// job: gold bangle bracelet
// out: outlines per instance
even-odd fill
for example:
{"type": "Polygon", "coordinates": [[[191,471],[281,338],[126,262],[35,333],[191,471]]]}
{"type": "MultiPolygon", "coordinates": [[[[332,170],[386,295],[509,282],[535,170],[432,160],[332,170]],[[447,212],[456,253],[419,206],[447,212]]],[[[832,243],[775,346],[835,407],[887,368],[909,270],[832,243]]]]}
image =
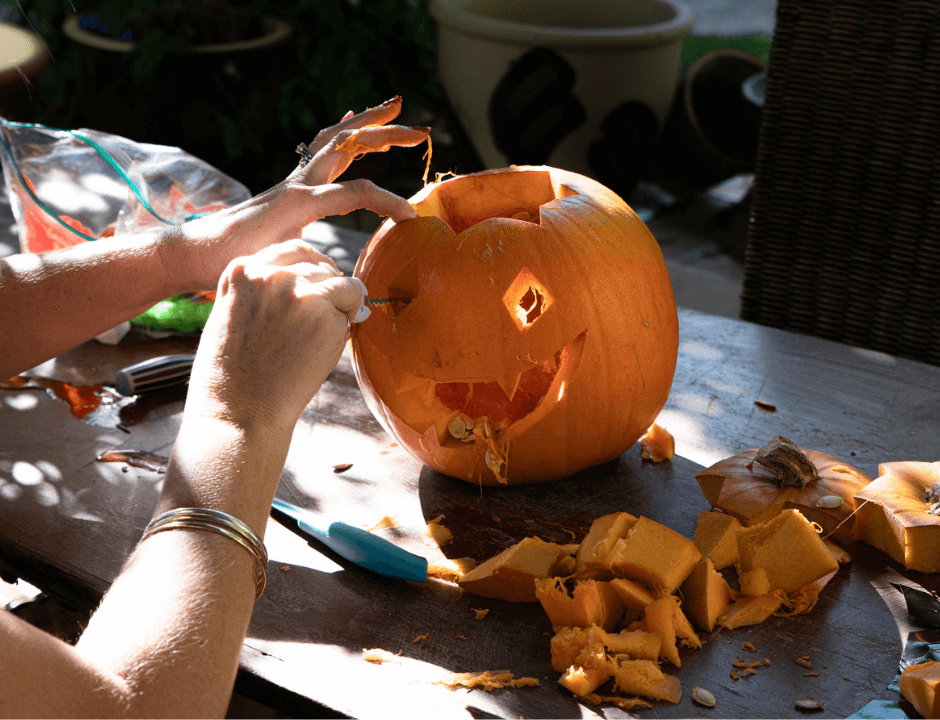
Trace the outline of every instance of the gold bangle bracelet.
{"type": "Polygon", "coordinates": [[[214,510],[199,508],[179,508],[162,514],[150,522],[146,528],[140,542],[159,532],[176,529],[191,529],[209,531],[229,538],[244,547],[256,562],[256,599],[261,595],[266,585],[266,566],[268,558],[265,546],[258,536],[248,525],[229,514],[214,510]]]}

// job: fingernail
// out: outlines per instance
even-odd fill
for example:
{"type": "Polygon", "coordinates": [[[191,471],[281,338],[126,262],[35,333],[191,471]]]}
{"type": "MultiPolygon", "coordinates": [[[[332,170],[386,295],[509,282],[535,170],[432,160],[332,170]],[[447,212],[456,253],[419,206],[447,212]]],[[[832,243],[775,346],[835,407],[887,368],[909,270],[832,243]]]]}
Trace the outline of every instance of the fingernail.
{"type": "Polygon", "coordinates": [[[411,129],[415,130],[415,131],[428,133],[431,131],[431,127],[425,126],[411,126],[411,129]]]}
{"type": "Polygon", "coordinates": [[[363,303],[360,307],[355,317],[353,318],[352,323],[360,323],[367,319],[371,314],[371,309],[363,303]]]}
{"type": "Polygon", "coordinates": [[[342,120],[346,120],[354,115],[354,111],[350,110],[343,116],[342,120]]]}
{"type": "Polygon", "coordinates": [[[402,99],[400,95],[396,95],[396,96],[382,103],[379,107],[386,107],[397,103],[401,101],[402,99]]]}

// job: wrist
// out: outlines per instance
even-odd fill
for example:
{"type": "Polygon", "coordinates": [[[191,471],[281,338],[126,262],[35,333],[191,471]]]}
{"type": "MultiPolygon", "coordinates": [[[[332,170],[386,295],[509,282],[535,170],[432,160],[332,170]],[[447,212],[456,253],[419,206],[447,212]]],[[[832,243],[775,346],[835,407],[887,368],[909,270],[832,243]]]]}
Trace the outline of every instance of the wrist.
{"type": "Polygon", "coordinates": [[[171,456],[157,513],[183,507],[199,507],[227,513],[247,524],[263,539],[271,505],[290,445],[290,436],[277,429],[258,426],[243,427],[222,418],[187,412],[184,416],[171,456]]]}

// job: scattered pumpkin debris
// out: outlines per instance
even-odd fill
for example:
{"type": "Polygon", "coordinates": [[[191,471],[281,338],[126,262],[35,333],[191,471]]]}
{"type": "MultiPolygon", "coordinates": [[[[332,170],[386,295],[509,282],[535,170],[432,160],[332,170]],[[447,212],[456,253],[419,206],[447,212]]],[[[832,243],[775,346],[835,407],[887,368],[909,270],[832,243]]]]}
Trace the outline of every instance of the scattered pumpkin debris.
{"type": "Polygon", "coordinates": [[[750,652],[756,652],[756,647],[751,643],[747,641],[741,641],[741,649],[750,652]]]}
{"type": "Polygon", "coordinates": [[[427,523],[427,529],[425,537],[425,544],[441,546],[453,540],[453,534],[446,526],[442,525],[440,521],[445,517],[441,515],[427,523]]]}
{"type": "Polygon", "coordinates": [[[285,573],[289,572],[291,568],[287,565],[282,565],[280,568],[281,571],[285,573]]]}
{"type": "Polygon", "coordinates": [[[395,655],[386,650],[378,648],[363,649],[362,656],[365,661],[375,664],[383,664],[388,662],[395,663],[401,662],[399,659],[402,654],[401,650],[395,655]]]}
{"type": "Polygon", "coordinates": [[[475,617],[476,620],[483,620],[488,613],[490,609],[474,609],[475,617]]]}
{"type": "Polygon", "coordinates": [[[608,696],[604,696],[594,693],[590,693],[580,698],[595,705],[603,703],[610,703],[616,705],[621,709],[628,710],[638,706],[651,707],[650,703],[638,697],[608,696]]]}
{"type": "Polygon", "coordinates": [[[769,412],[775,412],[777,408],[775,404],[765,401],[758,399],[754,399],[754,405],[761,409],[765,410],[769,412]]]}
{"type": "Polygon", "coordinates": [[[417,643],[422,641],[428,637],[429,637],[429,633],[425,633],[425,634],[417,636],[416,638],[412,640],[413,643],[417,643]]]}
{"type": "Polygon", "coordinates": [[[440,557],[429,561],[428,568],[428,577],[433,577],[448,582],[456,582],[466,574],[473,570],[476,566],[476,562],[470,558],[460,558],[452,559],[442,555],[440,557]]]}
{"type": "Polygon", "coordinates": [[[808,656],[801,656],[795,660],[796,664],[797,664],[809,670],[813,669],[812,663],[808,656]]]}
{"type": "Polygon", "coordinates": [[[398,519],[386,516],[372,525],[364,528],[368,532],[373,532],[377,530],[383,530],[395,528],[399,526],[398,519]]]}
{"type": "Polygon", "coordinates": [[[669,431],[654,422],[640,439],[641,449],[641,458],[657,463],[672,459],[675,454],[675,440],[669,431]]]}
{"type": "Polygon", "coordinates": [[[456,639],[463,640],[465,641],[470,639],[469,637],[458,632],[455,636],[456,639]]]}
{"type": "Polygon", "coordinates": [[[803,673],[803,677],[818,677],[819,673],[814,671],[814,672],[803,673]]]}
{"type": "Polygon", "coordinates": [[[487,671],[480,672],[454,673],[448,680],[435,681],[435,684],[442,685],[454,691],[459,687],[474,688],[482,688],[488,692],[506,687],[518,688],[539,685],[539,679],[532,677],[515,678],[513,673],[505,670],[497,671],[487,671]]]}
{"type": "Polygon", "coordinates": [[[338,474],[346,471],[350,469],[353,465],[352,463],[345,463],[335,464],[333,467],[333,472],[338,474]]]}

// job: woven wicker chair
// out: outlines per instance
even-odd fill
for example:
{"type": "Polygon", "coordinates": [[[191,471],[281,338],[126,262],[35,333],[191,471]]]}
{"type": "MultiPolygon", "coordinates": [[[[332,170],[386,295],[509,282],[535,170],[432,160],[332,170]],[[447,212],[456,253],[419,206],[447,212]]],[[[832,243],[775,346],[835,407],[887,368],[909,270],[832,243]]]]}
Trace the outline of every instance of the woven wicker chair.
{"type": "Polygon", "coordinates": [[[770,56],[746,256],[741,315],[743,319],[940,365],[940,3],[924,0],[779,0],[774,41],[770,56]]]}

